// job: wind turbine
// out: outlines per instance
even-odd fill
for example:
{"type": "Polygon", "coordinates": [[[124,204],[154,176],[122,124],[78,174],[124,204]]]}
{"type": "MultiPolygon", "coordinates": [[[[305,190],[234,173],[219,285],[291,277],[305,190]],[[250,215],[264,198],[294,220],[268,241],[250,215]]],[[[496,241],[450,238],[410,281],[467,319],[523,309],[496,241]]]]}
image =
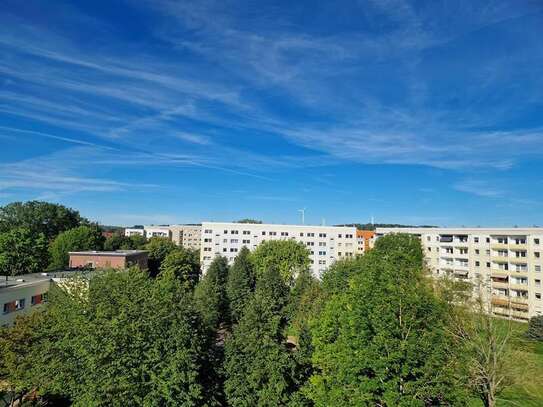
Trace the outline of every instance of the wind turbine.
{"type": "Polygon", "coordinates": [[[303,225],[305,224],[305,212],[306,208],[305,207],[302,209],[300,209],[297,211],[301,213],[302,226],[303,225]]]}

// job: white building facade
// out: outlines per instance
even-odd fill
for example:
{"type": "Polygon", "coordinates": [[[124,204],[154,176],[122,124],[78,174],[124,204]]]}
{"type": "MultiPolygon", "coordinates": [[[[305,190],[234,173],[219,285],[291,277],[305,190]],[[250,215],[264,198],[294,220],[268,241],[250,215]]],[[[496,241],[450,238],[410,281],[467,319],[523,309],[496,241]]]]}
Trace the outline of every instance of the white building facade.
{"type": "Polygon", "coordinates": [[[377,228],[377,237],[392,233],[409,233],[420,237],[427,264],[434,276],[450,276],[456,279],[472,283],[474,287],[483,286],[483,298],[488,302],[494,315],[525,321],[534,316],[543,314],[543,272],[543,228],[381,228],[377,228]]]}
{"type": "Polygon", "coordinates": [[[215,256],[225,256],[231,264],[243,246],[253,251],[260,243],[269,240],[293,240],[303,243],[310,252],[310,267],[315,277],[320,277],[325,270],[338,259],[354,257],[357,250],[356,227],[315,226],[267,224],[227,223],[205,222],[202,224],[201,243],[201,261],[204,274],[215,256]]]}

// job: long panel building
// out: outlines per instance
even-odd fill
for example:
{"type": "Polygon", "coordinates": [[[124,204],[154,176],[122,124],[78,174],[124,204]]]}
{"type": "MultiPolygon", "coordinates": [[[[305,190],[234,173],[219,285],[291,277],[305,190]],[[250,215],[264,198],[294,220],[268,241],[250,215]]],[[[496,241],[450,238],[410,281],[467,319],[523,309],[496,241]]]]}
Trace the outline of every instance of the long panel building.
{"type": "Polygon", "coordinates": [[[420,237],[427,264],[435,276],[450,276],[456,279],[470,282],[476,287],[482,287],[483,298],[488,301],[492,311],[496,315],[521,320],[526,320],[533,316],[543,314],[542,286],[543,248],[543,228],[377,228],[377,237],[392,233],[409,233],[420,237]]]}
{"type": "Polygon", "coordinates": [[[225,256],[231,264],[241,249],[245,245],[248,249],[253,250],[261,243],[267,240],[294,240],[305,244],[310,252],[311,269],[315,276],[319,277],[333,262],[342,258],[355,257],[357,250],[356,227],[317,226],[297,225],[263,224],[227,223],[203,222],[202,226],[201,243],[201,261],[204,273],[207,269],[215,256],[225,256]]]}

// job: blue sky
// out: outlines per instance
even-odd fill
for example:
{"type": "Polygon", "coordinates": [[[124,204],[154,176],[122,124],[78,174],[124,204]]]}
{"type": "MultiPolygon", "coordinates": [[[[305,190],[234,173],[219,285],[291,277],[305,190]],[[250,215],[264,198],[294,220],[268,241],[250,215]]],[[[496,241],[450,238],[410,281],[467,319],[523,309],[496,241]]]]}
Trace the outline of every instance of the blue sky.
{"type": "Polygon", "coordinates": [[[298,208],[307,207],[306,220],[312,223],[366,222],[373,215],[377,222],[426,223],[449,226],[502,226],[543,224],[543,3],[539,1],[414,1],[396,0],[308,2],[225,1],[93,1],[67,2],[3,0],[0,21],[0,205],[16,200],[41,199],[76,207],[84,216],[109,224],[173,223],[253,217],[271,222],[298,222],[298,208]]]}

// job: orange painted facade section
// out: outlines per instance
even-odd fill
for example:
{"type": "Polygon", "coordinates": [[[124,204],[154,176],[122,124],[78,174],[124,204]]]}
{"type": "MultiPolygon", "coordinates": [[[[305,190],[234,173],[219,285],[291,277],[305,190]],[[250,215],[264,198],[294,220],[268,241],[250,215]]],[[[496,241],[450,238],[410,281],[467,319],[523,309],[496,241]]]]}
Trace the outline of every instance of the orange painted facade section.
{"type": "Polygon", "coordinates": [[[363,230],[357,230],[356,235],[358,240],[359,239],[363,239],[364,241],[364,250],[366,251],[370,249],[371,247],[370,243],[372,239],[373,239],[375,235],[375,231],[363,230]]]}

